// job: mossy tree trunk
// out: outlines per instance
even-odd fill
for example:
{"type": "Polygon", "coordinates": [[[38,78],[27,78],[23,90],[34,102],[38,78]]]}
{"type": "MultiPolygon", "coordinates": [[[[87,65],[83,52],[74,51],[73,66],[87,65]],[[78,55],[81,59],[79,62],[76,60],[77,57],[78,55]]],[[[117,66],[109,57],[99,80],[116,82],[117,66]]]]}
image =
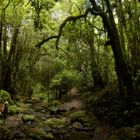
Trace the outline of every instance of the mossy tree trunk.
{"type": "Polygon", "coordinates": [[[132,98],[134,94],[133,84],[132,77],[131,73],[129,69],[127,60],[124,54],[120,39],[120,38],[115,22],[113,14],[109,0],[105,0],[108,13],[104,12],[97,4],[95,1],[96,0],[90,0],[92,5],[93,10],[97,12],[95,13],[98,14],[102,19],[104,25],[107,30],[109,39],[110,39],[110,44],[112,48],[115,60],[116,67],[116,71],[118,78],[120,86],[120,92],[122,93],[123,101],[124,102],[127,104],[131,102],[130,99],[132,99],[132,98]]]}
{"type": "Polygon", "coordinates": [[[5,61],[5,65],[3,65],[2,80],[1,79],[2,85],[2,87],[1,88],[6,90],[11,93],[11,97],[14,96],[15,92],[13,83],[13,79],[14,77],[12,76],[14,72],[15,63],[13,62],[17,61],[15,59],[16,55],[14,54],[16,54],[17,40],[19,31],[19,27],[17,28],[15,28],[13,32],[13,36],[11,42],[10,50],[8,56],[7,55],[7,60],[5,61]]]}

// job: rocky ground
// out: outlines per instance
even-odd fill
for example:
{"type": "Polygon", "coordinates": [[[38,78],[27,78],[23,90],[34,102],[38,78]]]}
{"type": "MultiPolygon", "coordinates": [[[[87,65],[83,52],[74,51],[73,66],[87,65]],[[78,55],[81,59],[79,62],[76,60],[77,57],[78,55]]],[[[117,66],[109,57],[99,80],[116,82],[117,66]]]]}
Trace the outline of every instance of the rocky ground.
{"type": "MultiPolygon", "coordinates": [[[[133,126],[129,125],[129,123],[123,118],[119,117],[117,113],[119,109],[120,105],[120,101],[117,94],[112,96],[111,92],[107,93],[105,90],[101,91],[94,93],[92,99],[90,93],[90,98],[88,98],[88,94],[81,95],[76,89],[72,89],[64,99],[60,102],[56,100],[48,102],[48,101],[40,99],[29,99],[24,97],[16,104],[10,101],[8,94],[4,92],[4,98],[10,102],[9,109],[9,115],[5,121],[1,115],[0,118],[0,140],[140,140],[140,124],[137,123],[133,126]],[[89,101],[85,103],[84,100],[81,100],[81,97],[86,99],[87,97],[89,101]],[[88,104],[85,108],[84,104],[88,104]],[[127,122],[127,126],[125,123],[122,122],[127,122]]],[[[130,114],[124,110],[124,116],[128,116],[130,114]]],[[[1,96],[3,92],[0,91],[1,96]]]]}
{"type": "Polygon", "coordinates": [[[68,101],[63,101],[61,102],[57,101],[53,101],[49,103],[48,102],[44,100],[34,99],[28,99],[22,100],[19,105],[14,105],[10,108],[11,112],[5,121],[5,122],[1,120],[0,132],[0,139],[11,140],[18,140],[16,139],[23,140],[30,140],[34,139],[39,140],[47,139],[62,140],[60,139],[69,140],[89,140],[93,138],[94,136],[94,131],[95,117],[91,116],[91,114],[86,111],[85,110],[83,105],[80,99],[80,96],[74,88],[68,96],[67,95],[68,101]],[[22,106],[22,112],[20,107],[17,106],[22,106]]]}

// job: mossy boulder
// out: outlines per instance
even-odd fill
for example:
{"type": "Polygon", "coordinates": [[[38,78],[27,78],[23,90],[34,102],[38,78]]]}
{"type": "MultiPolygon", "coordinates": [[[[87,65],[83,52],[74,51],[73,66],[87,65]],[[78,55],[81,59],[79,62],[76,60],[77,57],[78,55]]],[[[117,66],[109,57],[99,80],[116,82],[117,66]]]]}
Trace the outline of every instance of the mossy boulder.
{"type": "Polygon", "coordinates": [[[6,101],[7,101],[11,104],[13,104],[13,101],[12,101],[10,93],[4,90],[0,90],[0,102],[3,103],[6,101]]]}
{"type": "Polygon", "coordinates": [[[13,114],[17,114],[21,112],[22,112],[22,108],[16,105],[13,105],[9,106],[9,113],[13,115],[13,114]]]}
{"type": "Polygon", "coordinates": [[[45,124],[51,127],[52,128],[61,128],[67,126],[69,123],[70,125],[70,119],[68,118],[49,118],[51,119],[47,119],[45,122],[45,124]]]}
{"type": "Polygon", "coordinates": [[[90,119],[88,115],[85,111],[76,111],[78,112],[74,112],[70,114],[69,115],[69,116],[73,122],[76,121],[78,121],[82,123],[86,123],[90,121],[90,119]]]}
{"type": "Polygon", "coordinates": [[[26,129],[26,132],[25,132],[28,136],[29,137],[36,140],[41,140],[39,139],[43,140],[48,139],[53,139],[54,137],[52,133],[46,133],[43,129],[35,127],[36,128],[30,128],[26,129]]]}
{"type": "Polygon", "coordinates": [[[31,104],[17,103],[19,104],[10,105],[9,108],[9,113],[13,115],[14,114],[22,113],[28,110],[29,110],[29,107],[30,109],[32,105],[31,104]]]}
{"type": "Polygon", "coordinates": [[[22,118],[23,122],[34,121],[35,121],[36,117],[33,115],[23,115],[22,118]]]}
{"type": "Polygon", "coordinates": [[[128,127],[123,127],[119,129],[117,133],[117,135],[118,135],[120,139],[127,140],[134,140],[136,137],[136,130],[134,128],[128,127]]]}

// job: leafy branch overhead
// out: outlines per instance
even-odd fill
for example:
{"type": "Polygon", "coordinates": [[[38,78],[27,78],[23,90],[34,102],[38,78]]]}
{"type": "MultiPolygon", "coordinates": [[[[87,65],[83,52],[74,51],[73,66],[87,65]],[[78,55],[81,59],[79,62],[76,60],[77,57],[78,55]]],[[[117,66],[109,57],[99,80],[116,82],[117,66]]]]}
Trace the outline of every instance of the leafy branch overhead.
{"type": "Polygon", "coordinates": [[[87,9],[84,14],[83,14],[76,16],[70,16],[65,19],[62,23],[59,28],[58,34],[53,36],[48,37],[44,39],[40,42],[37,44],[36,43],[36,47],[40,48],[42,45],[52,39],[56,39],[56,49],[58,49],[59,41],[63,31],[63,29],[68,22],[73,21],[74,22],[78,19],[87,17],[87,16],[91,9],[87,9]]]}

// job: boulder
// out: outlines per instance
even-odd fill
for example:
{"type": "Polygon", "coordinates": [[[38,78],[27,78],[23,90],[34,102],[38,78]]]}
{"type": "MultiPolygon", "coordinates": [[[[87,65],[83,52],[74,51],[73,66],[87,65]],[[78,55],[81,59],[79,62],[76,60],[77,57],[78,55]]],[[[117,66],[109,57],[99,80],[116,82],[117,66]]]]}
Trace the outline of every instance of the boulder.
{"type": "Polygon", "coordinates": [[[13,101],[12,101],[10,93],[4,90],[0,90],[0,102],[3,103],[6,101],[7,101],[11,104],[13,104],[13,101]]]}
{"type": "Polygon", "coordinates": [[[69,115],[70,119],[71,117],[72,122],[77,121],[81,123],[86,123],[90,121],[90,119],[88,115],[85,111],[76,111],[78,112],[74,112],[69,115]]]}
{"type": "Polygon", "coordinates": [[[33,115],[23,115],[22,118],[23,122],[35,121],[36,117],[33,115]]]}
{"type": "Polygon", "coordinates": [[[36,140],[42,140],[49,139],[53,139],[54,137],[52,133],[48,133],[43,130],[43,129],[35,127],[36,128],[27,128],[25,131],[26,135],[28,135],[28,137],[29,137],[36,140]]]}
{"type": "Polygon", "coordinates": [[[22,110],[19,106],[15,105],[11,105],[10,107],[9,105],[9,114],[13,114],[11,115],[16,114],[17,114],[21,112],[22,112],[22,110]]]}
{"type": "Polygon", "coordinates": [[[45,124],[51,127],[52,128],[61,128],[67,126],[69,123],[70,125],[70,119],[68,118],[49,118],[51,119],[47,119],[45,122],[45,124]]]}
{"type": "Polygon", "coordinates": [[[136,130],[134,128],[128,127],[123,127],[119,129],[117,133],[117,135],[118,135],[120,139],[127,140],[134,140],[136,137],[136,130]]]}

